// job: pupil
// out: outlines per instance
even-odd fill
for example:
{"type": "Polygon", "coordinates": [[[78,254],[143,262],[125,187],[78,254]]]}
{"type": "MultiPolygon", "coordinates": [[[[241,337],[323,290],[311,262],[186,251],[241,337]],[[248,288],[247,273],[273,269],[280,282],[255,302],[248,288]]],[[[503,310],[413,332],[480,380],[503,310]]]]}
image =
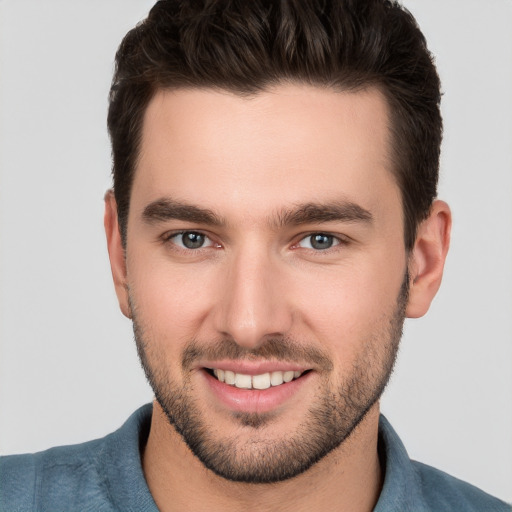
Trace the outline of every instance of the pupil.
{"type": "Polygon", "coordinates": [[[183,244],[186,248],[193,249],[200,248],[204,243],[205,235],[199,233],[189,232],[183,234],[182,237],[183,244]]]}
{"type": "Polygon", "coordinates": [[[327,249],[331,247],[333,243],[333,237],[329,235],[321,234],[316,234],[311,236],[311,246],[316,249],[322,250],[323,249],[327,249]]]}

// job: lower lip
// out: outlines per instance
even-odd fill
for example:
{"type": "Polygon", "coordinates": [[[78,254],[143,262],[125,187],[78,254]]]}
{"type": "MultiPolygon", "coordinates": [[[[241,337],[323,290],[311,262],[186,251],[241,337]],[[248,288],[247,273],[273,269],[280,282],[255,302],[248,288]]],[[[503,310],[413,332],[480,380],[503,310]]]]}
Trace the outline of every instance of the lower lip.
{"type": "Polygon", "coordinates": [[[204,370],[202,372],[209,387],[218,400],[234,412],[257,413],[263,413],[273,411],[295,397],[298,393],[301,387],[310,379],[313,372],[309,372],[290,382],[263,390],[245,389],[241,389],[221,382],[204,370]]]}

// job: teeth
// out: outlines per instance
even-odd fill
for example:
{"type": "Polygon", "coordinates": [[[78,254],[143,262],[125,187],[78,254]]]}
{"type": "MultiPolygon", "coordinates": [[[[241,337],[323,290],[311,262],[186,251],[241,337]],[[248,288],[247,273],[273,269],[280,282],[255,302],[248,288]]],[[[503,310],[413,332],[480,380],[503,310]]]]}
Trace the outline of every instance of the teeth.
{"type": "Polygon", "coordinates": [[[280,371],[276,371],[271,373],[270,377],[271,385],[273,386],[277,386],[283,384],[284,380],[283,379],[283,372],[280,371]]]}
{"type": "Polygon", "coordinates": [[[227,370],[227,371],[224,372],[225,376],[225,378],[224,382],[227,384],[231,385],[235,385],[236,380],[235,373],[227,370]]]}
{"type": "Polygon", "coordinates": [[[224,382],[225,382],[225,373],[223,370],[219,369],[214,369],[216,370],[213,370],[214,375],[216,376],[219,381],[224,382]]]}
{"type": "Polygon", "coordinates": [[[253,376],[244,374],[237,373],[227,370],[213,369],[213,373],[219,381],[223,382],[241,389],[253,389],[264,390],[269,388],[272,386],[278,386],[284,383],[288,383],[302,375],[302,372],[298,371],[288,371],[284,372],[280,371],[276,371],[253,376]]]}
{"type": "Polygon", "coordinates": [[[286,371],[285,373],[284,371],[283,378],[284,382],[288,383],[289,382],[293,380],[294,376],[294,372],[292,371],[286,371]]]}
{"type": "Polygon", "coordinates": [[[235,386],[238,388],[247,389],[251,389],[252,386],[251,377],[250,375],[239,374],[235,374],[235,386]]]}
{"type": "Polygon", "coordinates": [[[252,387],[255,389],[261,389],[259,390],[268,389],[271,385],[271,380],[269,372],[264,374],[258,375],[252,377],[252,387]]]}

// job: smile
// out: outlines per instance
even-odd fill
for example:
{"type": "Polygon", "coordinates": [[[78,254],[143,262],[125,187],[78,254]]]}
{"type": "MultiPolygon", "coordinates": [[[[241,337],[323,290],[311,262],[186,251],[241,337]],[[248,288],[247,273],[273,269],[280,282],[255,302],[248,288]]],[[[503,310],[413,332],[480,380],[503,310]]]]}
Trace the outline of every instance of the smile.
{"type": "Polygon", "coordinates": [[[203,376],[203,381],[212,394],[210,399],[214,397],[214,403],[221,404],[231,411],[246,413],[263,413],[275,411],[287,404],[292,404],[305,396],[301,394],[311,388],[311,382],[315,382],[317,372],[310,368],[293,363],[270,361],[253,362],[249,361],[212,361],[202,365],[199,374],[203,376]]]}
{"type": "Polygon", "coordinates": [[[225,370],[215,368],[213,369],[208,369],[210,374],[214,376],[221,382],[240,389],[250,389],[263,390],[282,385],[300,377],[305,372],[297,371],[276,371],[264,373],[257,375],[251,375],[225,370]]]}

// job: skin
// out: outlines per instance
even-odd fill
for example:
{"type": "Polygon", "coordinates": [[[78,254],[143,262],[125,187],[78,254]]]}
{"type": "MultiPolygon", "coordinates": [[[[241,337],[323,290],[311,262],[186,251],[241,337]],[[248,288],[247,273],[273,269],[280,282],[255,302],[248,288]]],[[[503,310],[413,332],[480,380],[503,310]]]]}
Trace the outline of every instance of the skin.
{"type": "MultiPolygon", "coordinates": [[[[287,83],[246,99],[223,91],[195,90],[159,91],[149,105],[144,118],[142,144],[130,201],[126,253],[121,244],[114,194],[106,194],[105,226],[115,287],[122,312],[130,318],[135,314],[144,332],[150,364],[159,372],[168,372],[177,386],[192,384],[192,398],[215,439],[234,438],[244,454],[258,456],[264,442],[283,443],[294,434],[320,396],[351,377],[357,364],[367,364],[371,378],[379,372],[390,344],[388,330],[407,269],[411,280],[406,315],[413,318],[425,314],[440,284],[448,246],[451,218],[447,204],[435,200],[429,217],[420,226],[412,254],[405,252],[400,194],[390,168],[387,104],[377,89],[355,92],[339,92],[287,83]],[[212,393],[201,367],[185,372],[181,364],[183,353],[194,339],[205,348],[222,338],[231,340],[244,350],[255,352],[273,338],[293,339],[301,346],[318,350],[331,362],[330,368],[310,365],[308,378],[292,395],[271,409],[271,423],[260,428],[243,425],[229,407],[212,393]],[[370,214],[371,220],[342,219],[283,222],[283,212],[311,203],[318,205],[349,203],[370,214]],[[200,220],[166,219],[143,216],[149,205],[164,198],[209,210],[223,222],[215,225],[200,220]],[[178,246],[182,238],[171,235],[186,230],[207,234],[208,243],[197,251],[178,246]],[[324,252],[311,248],[309,235],[322,232],[334,236],[335,245],[324,252]]],[[[170,424],[159,403],[155,402],[150,434],[142,462],[146,480],[160,510],[328,510],[370,511],[377,501],[382,483],[377,447],[379,408],[377,401],[346,440],[304,473],[276,484],[252,484],[228,481],[205,468],[170,424]]]]}

